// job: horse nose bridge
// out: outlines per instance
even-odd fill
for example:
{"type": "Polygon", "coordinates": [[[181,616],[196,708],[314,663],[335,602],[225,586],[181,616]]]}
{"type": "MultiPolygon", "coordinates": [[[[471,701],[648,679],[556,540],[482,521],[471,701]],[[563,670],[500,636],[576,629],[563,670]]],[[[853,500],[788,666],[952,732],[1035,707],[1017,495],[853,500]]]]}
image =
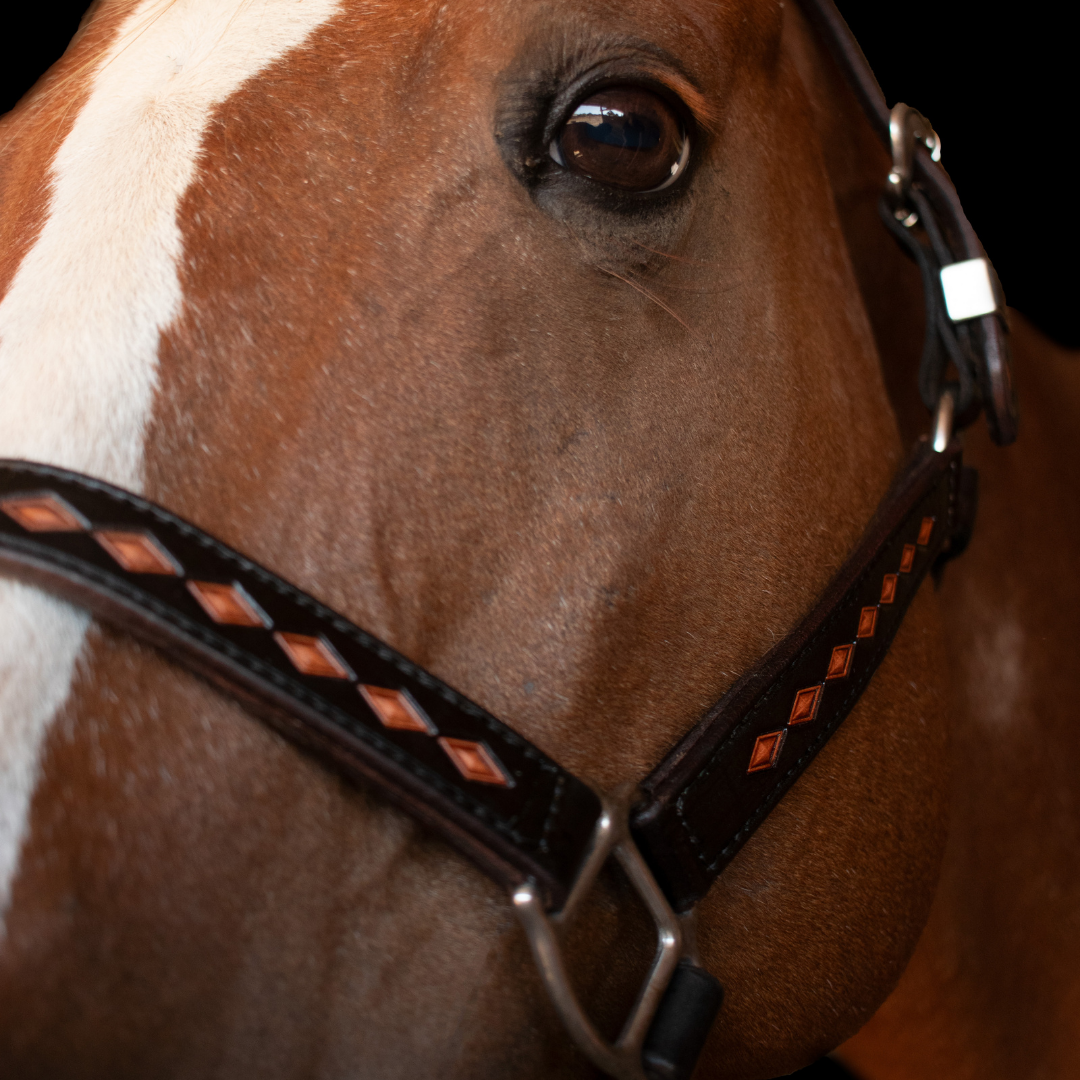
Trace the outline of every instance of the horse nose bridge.
{"type": "MultiPolygon", "coordinates": [[[[693,721],[703,701],[714,693],[747,644],[715,618],[717,598],[725,591],[709,568],[721,561],[695,537],[687,544],[679,538],[692,533],[676,506],[656,507],[653,492],[608,489],[586,498],[579,492],[548,492],[550,498],[511,520],[494,549],[463,548],[447,555],[447,570],[471,566],[452,591],[461,602],[456,620],[443,620],[440,637],[427,642],[441,656],[437,666],[502,715],[511,715],[527,737],[559,744],[569,767],[608,787],[638,775],[640,765],[655,757],[693,721]],[[622,737],[612,746],[611,727],[616,724],[622,737]]],[[[448,578],[440,573],[429,579],[427,603],[417,597],[414,612],[447,595],[448,578]]]]}

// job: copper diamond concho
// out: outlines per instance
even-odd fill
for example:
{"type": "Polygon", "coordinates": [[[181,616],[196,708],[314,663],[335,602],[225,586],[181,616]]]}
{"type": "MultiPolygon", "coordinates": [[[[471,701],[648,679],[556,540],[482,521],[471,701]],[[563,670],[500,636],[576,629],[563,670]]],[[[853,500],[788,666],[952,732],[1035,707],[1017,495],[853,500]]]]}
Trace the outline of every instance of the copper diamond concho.
{"type": "Polygon", "coordinates": [[[391,729],[415,731],[429,735],[437,734],[436,727],[412,698],[406,692],[362,684],[358,688],[364,699],[384,726],[391,729]]]}
{"type": "Polygon", "coordinates": [[[894,574],[885,574],[883,577],[882,589],[880,601],[881,604],[891,604],[895,600],[898,582],[898,575],[894,574]]]}
{"type": "Polygon", "coordinates": [[[916,551],[916,544],[905,544],[902,551],[902,555],[899,569],[901,573],[910,573],[913,568],[916,551]]]}
{"type": "Polygon", "coordinates": [[[831,654],[826,675],[827,680],[843,678],[849,674],[855,649],[854,644],[844,644],[834,648],[831,654]]]}
{"type": "Polygon", "coordinates": [[[101,547],[128,573],[178,576],[182,571],[180,565],[149,531],[96,530],[91,534],[101,547]]]}
{"type": "Polygon", "coordinates": [[[295,633],[275,632],[273,637],[297,670],[303,674],[338,679],[352,679],[352,673],[330,644],[324,638],[295,633]]]}
{"type": "Polygon", "coordinates": [[[816,718],[823,689],[823,683],[814,686],[805,688],[797,692],[788,724],[795,725],[811,721],[816,718]]]}
{"type": "Polygon", "coordinates": [[[89,529],[89,522],[63,499],[49,492],[11,496],[0,501],[0,510],[30,532],[81,532],[89,529]]]}
{"type": "Polygon", "coordinates": [[[238,583],[226,584],[194,580],[189,580],[186,584],[188,590],[211,619],[219,624],[267,628],[272,627],[272,622],[259,606],[238,583]]]}
{"type": "Polygon", "coordinates": [[[467,780],[489,784],[504,786],[511,786],[510,778],[492,752],[482,743],[455,738],[439,737],[437,741],[461,774],[467,780]]]}
{"type": "Polygon", "coordinates": [[[756,737],[752,750],[750,762],[747,772],[752,773],[774,767],[786,736],[786,730],[782,729],[756,737]]]}

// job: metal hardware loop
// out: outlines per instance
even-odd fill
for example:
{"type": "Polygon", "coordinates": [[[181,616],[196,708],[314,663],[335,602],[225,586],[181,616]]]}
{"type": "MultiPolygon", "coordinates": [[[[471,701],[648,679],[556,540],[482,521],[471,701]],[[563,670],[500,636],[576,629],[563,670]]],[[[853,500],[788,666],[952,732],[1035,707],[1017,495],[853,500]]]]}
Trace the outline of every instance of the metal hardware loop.
{"type": "Polygon", "coordinates": [[[888,176],[888,187],[897,200],[903,199],[911,184],[914,173],[914,158],[916,143],[921,141],[931,155],[932,161],[939,162],[941,158],[941,140],[926,117],[919,112],[904,103],[898,103],[891,110],[889,128],[893,162],[892,170],[888,176]]]}
{"type": "Polygon", "coordinates": [[[641,1060],[643,1044],[652,1020],[681,956],[683,927],[653,877],[629,833],[628,815],[634,789],[631,785],[610,796],[601,795],[602,811],[594,833],[592,846],[562,911],[548,917],[537,889],[531,882],[517,887],[512,893],[512,902],[526,932],[537,968],[550,998],[572,1039],[595,1065],[616,1080],[647,1080],[641,1060]],[[613,854],[653,918],[657,931],[657,950],[649,972],[617,1040],[613,1044],[604,1039],[581,1006],[569,980],[557,934],[558,928],[568,922],[592,887],[602,866],[613,854]]]}
{"type": "Polygon", "coordinates": [[[945,389],[942,393],[938,403],[935,419],[935,425],[932,445],[935,452],[940,453],[945,451],[953,435],[955,404],[955,395],[953,389],[945,389]]]}

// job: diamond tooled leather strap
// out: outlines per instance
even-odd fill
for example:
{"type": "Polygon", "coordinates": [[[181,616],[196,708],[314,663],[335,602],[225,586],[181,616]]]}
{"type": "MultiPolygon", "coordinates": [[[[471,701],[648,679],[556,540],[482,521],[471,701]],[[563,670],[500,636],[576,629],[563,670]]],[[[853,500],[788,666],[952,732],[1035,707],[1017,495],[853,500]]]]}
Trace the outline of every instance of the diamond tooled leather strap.
{"type": "Polygon", "coordinates": [[[944,552],[957,553],[963,525],[973,507],[965,506],[963,477],[974,475],[961,467],[960,444],[955,439],[943,454],[922,443],[879,509],[864,537],[808,616],[753,669],[745,673],[641,785],[644,796],[631,821],[635,839],[676,910],[688,909],[707,892],[710,885],[799,776],[853,707],[884,657],[922,580],[944,552]]]}
{"type": "Polygon", "coordinates": [[[593,791],[487,712],[318,601],[188,523],[137,496],[94,479],[46,465],[0,461],[0,572],[38,585],[92,611],[98,617],[154,645],[239,698],[245,706],[343,772],[374,784],[412,815],[431,826],[508,888],[530,878],[540,885],[550,906],[560,906],[586,853],[601,806],[593,791]]]}
{"type": "MultiPolygon", "coordinates": [[[[42,586],[150,643],[240,699],[246,707],[344,773],[373,783],[409,813],[429,824],[505,886],[535,879],[552,909],[561,906],[588,851],[601,803],[588,787],[490,714],[318,601],[200,530],[140,497],[88,477],[40,464],[0,460],[0,572],[42,586]]],[[[883,658],[922,579],[943,552],[957,553],[958,523],[962,518],[960,445],[955,441],[941,454],[922,443],[880,507],[864,538],[806,619],[723,697],[645,780],[632,823],[637,843],[674,907],[684,910],[698,900],[847,715],[883,658]]]]}

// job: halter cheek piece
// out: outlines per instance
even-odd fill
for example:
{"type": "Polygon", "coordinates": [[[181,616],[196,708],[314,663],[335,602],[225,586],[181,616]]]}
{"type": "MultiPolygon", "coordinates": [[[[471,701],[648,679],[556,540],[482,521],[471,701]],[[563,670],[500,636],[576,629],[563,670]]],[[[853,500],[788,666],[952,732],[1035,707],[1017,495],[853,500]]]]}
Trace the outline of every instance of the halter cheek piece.
{"type": "Polygon", "coordinates": [[[850,712],[886,653],[923,578],[965,547],[974,512],[974,472],[963,467],[953,422],[969,423],[982,405],[997,442],[1012,442],[1016,428],[999,285],[937,156],[938,140],[926,120],[902,104],[888,114],[880,90],[832,0],[801,0],[803,8],[894,154],[881,216],[922,269],[928,319],[919,387],[937,419],[933,440],[920,441],[853,552],[810,612],[790,634],[741,677],[638,787],[600,795],[492,715],[315,599],[168,511],[97,479],[34,462],[0,461],[0,572],[51,591],[149,643],[238,699],[246,708],[342,773],[371,785],[442,836],[509,891],[550,996],[575,1042],[600,1069],[623,1080],[689,1077],[722,1000],[721,987],[696,961],[692,930],[693,907],[850,712]],[[598,1033],[575,997],[559,947],[559,932],[613,855],[656,922],[658,941],[655,959],[620,1037],[611,1044],[598,1033]]]}

